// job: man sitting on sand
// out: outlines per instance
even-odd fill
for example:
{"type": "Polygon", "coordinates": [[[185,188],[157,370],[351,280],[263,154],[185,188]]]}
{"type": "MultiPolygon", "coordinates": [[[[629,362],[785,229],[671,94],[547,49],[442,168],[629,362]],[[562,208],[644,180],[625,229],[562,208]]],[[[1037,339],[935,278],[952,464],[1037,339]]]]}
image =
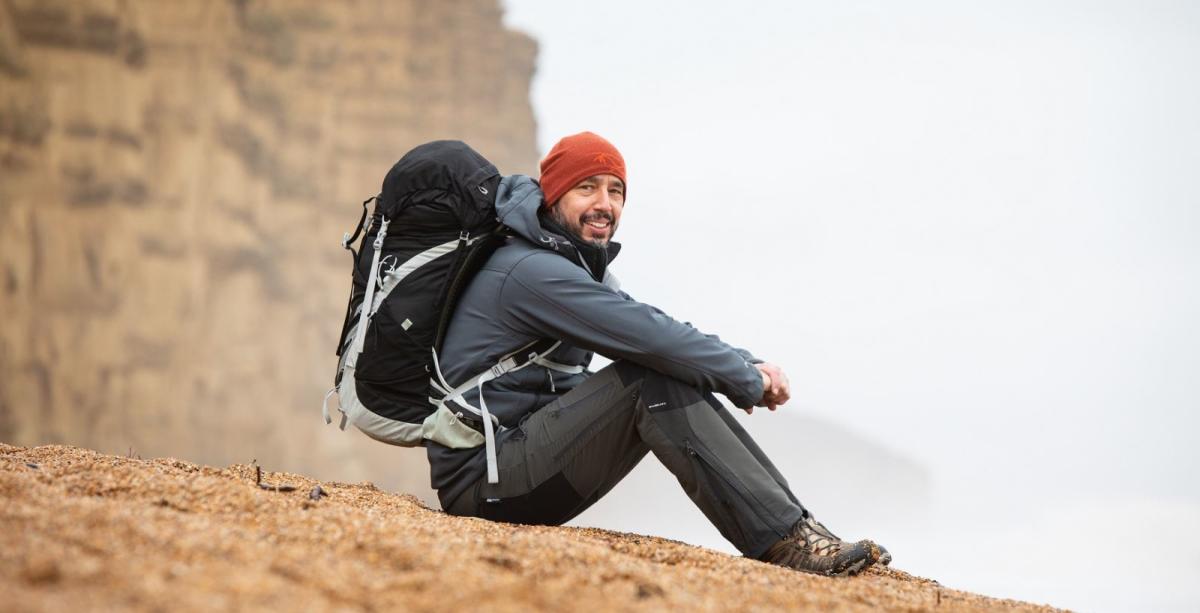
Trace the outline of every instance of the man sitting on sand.
{"type": "MultiPolygon", "coordinates": [[[[790,399],[789,382],[782,370],[623,293],[607,268],[621,248],[613,240],[627,195],[625,162],[615,147],[598,135],[586,132],[562,138],[542,161],[540,184],[522,175],[503,178],[495,201],[499,218],[515,234],[491,256],[465,292],[454,313],[440,357],[441,373],[455,386],[492,367],[501,357],[542,338],[563,341],[550,356],[482,385],[483,402],[505,429],[496,435],[496,474],[488,480],[485,449],[454,449],[428,442],[432,482],[447,513],[525,524],[561,524],[576,516],[613,488],[650,451],[667,468],[710,521],[743,555],[802,571],[828,575],[852,575],[891,556],[872,541],[844,542],[815,520],[788,487],[786,480],[713,393],[721,393],[749,413],[758,405],[773,410],[790,399]],[[614,361],[596,374],[585,370],[596,352],[614,361]]],[[[465,399],[478,406],[480,394],[471,391],[465,399]]]]}

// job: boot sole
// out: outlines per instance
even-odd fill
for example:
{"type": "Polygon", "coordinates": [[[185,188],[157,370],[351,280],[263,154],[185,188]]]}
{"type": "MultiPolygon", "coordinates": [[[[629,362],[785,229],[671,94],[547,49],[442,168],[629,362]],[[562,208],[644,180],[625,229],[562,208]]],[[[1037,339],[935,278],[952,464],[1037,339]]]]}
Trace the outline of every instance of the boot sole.
{"type": "Polygon", "coordinates": [[[851,565],[839,572],[830,573],[830,576],[840,577],[853,576],[858,574],[870,566],[874,563],[871,559],[867,558],[853,563],[851,565]]]}
{"type": "MultiPolygon", "coordinates": [[[[881,559],[881,553],[877,545],[871,542],[868,556],[852,563],[842,570],[829,573],[829,576],[843,577],[856,575],[873,565],[881,559]]],[[[890,555],[888,560],[890,563],[890,555]]]]}

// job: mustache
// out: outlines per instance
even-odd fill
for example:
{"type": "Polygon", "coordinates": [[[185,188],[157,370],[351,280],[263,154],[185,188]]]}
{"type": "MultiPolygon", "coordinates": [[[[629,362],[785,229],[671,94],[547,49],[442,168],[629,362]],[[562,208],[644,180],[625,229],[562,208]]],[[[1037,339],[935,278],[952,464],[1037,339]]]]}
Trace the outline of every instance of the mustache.
{"type": "Polygon", "coordinates": [[[610,213],[604,212],[593,212],[582,215],[580,219],[580,223],[586,223],[592,221],[598,221],[603,220],[609,222],[610,224],[614,222],[614,218],[610,213]]]}

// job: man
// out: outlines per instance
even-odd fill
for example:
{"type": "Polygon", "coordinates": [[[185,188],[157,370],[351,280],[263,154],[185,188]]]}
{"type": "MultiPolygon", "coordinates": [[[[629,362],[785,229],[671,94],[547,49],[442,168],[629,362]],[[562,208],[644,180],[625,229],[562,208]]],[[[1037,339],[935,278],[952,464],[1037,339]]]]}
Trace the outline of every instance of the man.
{"type": "Polygon", "coordinates": [[[831,533],[798,502],[781,474],[712,393],[721,393],[749,413],[756,404],[773,410],[790,398],[789,382],[780,368],[684,324],[620,291],[607,268],[621,247],[611,240],[619,225],[627,191],[625,162],[615,147],[601,137],[586,131],[560,140],[541,163],[540,186],[523,175],[503,178],[496,201],[499,218],[515,234],[490,257],[462,297],[454,313],[441,354],[440,369],[450,385],[459,385],[491,367],[502,357],[542,338],[563,342],[547,357],[493,380],[464,399],[478,407],[481,399],[503,429],[497,434],[496,483],[487,479],[485,449],[454,449],[429,443],[432,483],[448,513],[526,524],[562,524],[601,498],[650,451],[670,470],[703,513],[744,555],[807,572],[849,576],[891,556],[870,541],[843,542],[831,533]],[[584,371],[595,351],[615,361],[595,374],[584,371]]]}

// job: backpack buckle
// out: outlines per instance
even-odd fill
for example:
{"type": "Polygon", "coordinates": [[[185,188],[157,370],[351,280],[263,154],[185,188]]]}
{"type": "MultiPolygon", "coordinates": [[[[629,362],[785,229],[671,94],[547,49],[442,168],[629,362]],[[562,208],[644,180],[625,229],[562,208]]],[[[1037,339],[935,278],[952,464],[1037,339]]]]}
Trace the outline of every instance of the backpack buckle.
{"type": "Polygon", "coordinates": [[[493,378],[498,378],[514,368],[517,364],[513,358],[508,358],[493,366],[490,370],[493,378]]]}

